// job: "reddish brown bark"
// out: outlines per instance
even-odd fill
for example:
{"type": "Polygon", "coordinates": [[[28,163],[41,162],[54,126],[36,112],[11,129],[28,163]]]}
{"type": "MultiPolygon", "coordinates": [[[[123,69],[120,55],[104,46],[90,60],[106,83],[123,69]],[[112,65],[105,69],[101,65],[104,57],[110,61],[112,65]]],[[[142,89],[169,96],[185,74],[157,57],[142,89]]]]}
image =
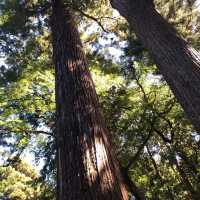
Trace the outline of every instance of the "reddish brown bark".
{"type": "Polygon", "coordinates": [[[186,42],[180,37],[172,26],[158,13],[154,7],[153,0],[111,0],[112,6],[118,10],[122,16],[124,16],[143,44],[149,51],[157,66],[173,92],[177,99],[178,100],[193,124],[197,131],[200,131],[200,54],[196,51],[188,46],[186,42]]]}
{"type": "Polygon", "coordinates": [[[56,130],[57,152],[58,186],[58,200],[128,200],[128,195],[121,178],[118,167],[112,153],[110,144],[108,140],[108,133],[104,123],[94,86],[91,76],[88,69],[86,59],[82,47],[79,34],[74,21],[72,12],[63,8],[61,0],[52,0],[52,5],[53,13],[51,22],[52,26],[53,46],[54,61],[55,65],[56,89],[56,130]]]}

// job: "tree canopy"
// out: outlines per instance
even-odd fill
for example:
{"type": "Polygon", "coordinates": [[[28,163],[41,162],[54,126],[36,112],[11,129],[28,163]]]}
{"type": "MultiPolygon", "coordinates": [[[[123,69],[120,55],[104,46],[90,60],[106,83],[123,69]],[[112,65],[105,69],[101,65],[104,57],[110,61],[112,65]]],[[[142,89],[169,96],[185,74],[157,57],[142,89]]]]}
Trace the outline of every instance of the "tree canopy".
{"type": "MultiPolygon", "coordinates": [[[[93,1],[89,0],[73,1],[65,0],[64,4],[74,10],[84,48],[103,112],[123,175],[127,178],[133,189],[132,196],[136,190],[146,195],[146,199],[193,199],[197,200],[200,196],[200,145],[200,134],[195,130],[158,69],[148,51],[143,45],[127,22],[115,11],[111,7],[109,1],[93,1]]],[[[0,5],[0,133],[0,198],[5,199],[27,200],[36,199],[55,199],[56,177],[57,172],[55,159],[56,155],[55,130],[55,74],[52,58],[52,38],[50,29],[51,9],[50,2],[45,0],[32,0],[28,1],[16,0],[1,0],[0,5]],[[32,159],[31,163],[27,163],[27,159],[32,159]]],[[[200,50],[200,14],[197,1],[173,0],[168,1],[155,0],[156,8],[187,42],[192,47],[200,50]]]]}

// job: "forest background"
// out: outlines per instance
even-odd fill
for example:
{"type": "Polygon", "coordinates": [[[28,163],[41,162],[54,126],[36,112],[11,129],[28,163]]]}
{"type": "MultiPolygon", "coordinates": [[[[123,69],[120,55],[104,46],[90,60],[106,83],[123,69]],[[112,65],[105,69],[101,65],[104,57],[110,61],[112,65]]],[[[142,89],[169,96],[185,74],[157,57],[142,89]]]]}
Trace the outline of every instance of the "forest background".
{"type": "MultiPolygon", "coordinates": [[[[198,199],[200,188],[200,159],[199,155],[200,135],[196,132],[158,70],[149,54],[125,21],[116,11],[112,9],[109,2],[104,0],[85,6],[84,1],[74,7],[81,37],[100,102],[115,149],[117,157],[126,176],[136,191],[144,193],[147,199],[198,199]]],[[[55,149],[55,107],[54,70],[52,60],[52,53],[51,40],[48,17],[48,13],[42,1],[29,1],[24,8],[23,1],[3,0],[0,4],[0,46],[1,50],[0,99],[0,195],[0,199],[17,199],[21,200],[36,199],[54,199],[56,184],[55,149]]],[[[168,1],[156,0],[156,6],[158,10],[178,31],[181,36],[194,48],[200,50],[200,15],[197,1],[172,0],[168,1]]]]}

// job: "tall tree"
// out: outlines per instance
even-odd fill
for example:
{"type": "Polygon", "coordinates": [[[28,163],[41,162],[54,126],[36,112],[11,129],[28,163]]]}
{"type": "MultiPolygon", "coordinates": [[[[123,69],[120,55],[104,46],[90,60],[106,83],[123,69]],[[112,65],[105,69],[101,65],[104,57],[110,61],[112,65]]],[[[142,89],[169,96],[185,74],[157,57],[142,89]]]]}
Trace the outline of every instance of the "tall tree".
{"type": "Polygon", "coordinates": [[[55,200],[54,195],[53,189],[49,184],[44,182],[34,167],[25,162],[25,161],[19,159],[17,160],[16,160],[8,166],[1,166],[0,169],[0,179],[1,177],[0,186],[0,199],[7,199],[30,200],[38,199],[39,200],[45,200],[50,199],[55,200]]]}
{"type": "Polygon", "coordinates": [[[179,36],[176,31],[156,10],[154,5],[153,0],[112,0],[111,3],[113,7],[119,11],[122,16],[126,18],[130,25],[143,44],[149,51],[160,71],[169,85],[174,94],[180,103],[193,124],[196,130],[200,132],[200,54],[195,50],[187,45],[186,41],[179,36]]]}
{"type": "Polygon", "coordinates": [[[52,27],[53,43],[53,51],[56,75],[56,126],[57,158],[58,180],[58,199],[63,200],[77,200],[81,199],[90,200],[97,199],[117,200],[128,199],[128,194],[120,176],[119,170],[113,156],[110,144],[108,139],[108,135],[101,112],[98,101],[93,82],[89,73],[85,56],[82,47],[79,34],[73,16],[72,11],[68,9],[64,9],[64,6],[61,0],[52,0],[52,7],[53,11],[51,23],[52,27]]]}

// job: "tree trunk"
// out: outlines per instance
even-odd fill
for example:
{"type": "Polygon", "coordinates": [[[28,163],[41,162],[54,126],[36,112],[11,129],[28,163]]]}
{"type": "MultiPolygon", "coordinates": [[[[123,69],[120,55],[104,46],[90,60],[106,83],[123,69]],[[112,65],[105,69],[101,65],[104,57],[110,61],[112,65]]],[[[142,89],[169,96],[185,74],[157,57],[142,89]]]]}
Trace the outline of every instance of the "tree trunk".
{"type": "MultiPolygon", "coordinates": [[[[155,161],[151,152],[147,144],[146,147],[147,151],[149,155],[149,156],[154,168],[156,176],[160,179],[162,186],[165,187],[163,186],[167,183],[166,182],[163,178],[157,165],[156,161],[155,161]]],[[[167,190],[166,197],[167,197],[171,200],[174,200],[174,195],[169,186],[167,184],[166,186],[167,190]]]]}
{"type": "Polygon", "coordinates": [[[189,158],[188,157],[186,153],[181,149],[177,149],[175,150],[177,153],[188,167],[190,170],[195,176],[195,178],[198,178],[198,166],[189,158]]]}
{"type": "Polygon", "coordinates": [[[182,181],[182,183],[190,194],[191,198],[194,200],[199,200],[199,196],[200,197],[198,193],[193,187],[188,178],[186,174],[182,168],[183,167],[179,166],[179,164],[176,157],[174,158],[175,160],[175,164],[178,171],[181,177],[182,181]]]}
{"type": "Polygon", "coordinates": [[[82,47],[79,34],[74,21],[71,10],[65,10],[61,0],[52,0],[52,6],[53,12],[51,22],[53,41],[53,54],[55,67],[56,97],[56,131],[57,153],[58,185],[58,193],[57,195],[59,200],[128,200],[128,195],[121,178],[117,164],[113,157],[110,144],[108,140],[108,134],[103,120],[98,101],[93,82],[87,66],[86,59],[82,47]]]}
{"type": "Polygon", "coordinates": [[[121,15],[125,17],[136,34],[143,44],[149,51],[157,66],[173,92],[177,99],[180,103],[197,131],[200,131],[200,54],[192,48],[188,47],[185,41],[178,36],[177,32],[173,28],[155,9],[153,2],[153,0],[111,0],[112,7],[119,11],[121,15]]]}
{"type": "Polygon", "coordinates": [[[138,187],[135,183],[131,178],[128,173],[128,169],[126,168],[121,167],[121,171],[124,179],[124,181],[130,192],[135,196],[137,200],[146,200],[145,193],[145,191],[138,187]]]}

